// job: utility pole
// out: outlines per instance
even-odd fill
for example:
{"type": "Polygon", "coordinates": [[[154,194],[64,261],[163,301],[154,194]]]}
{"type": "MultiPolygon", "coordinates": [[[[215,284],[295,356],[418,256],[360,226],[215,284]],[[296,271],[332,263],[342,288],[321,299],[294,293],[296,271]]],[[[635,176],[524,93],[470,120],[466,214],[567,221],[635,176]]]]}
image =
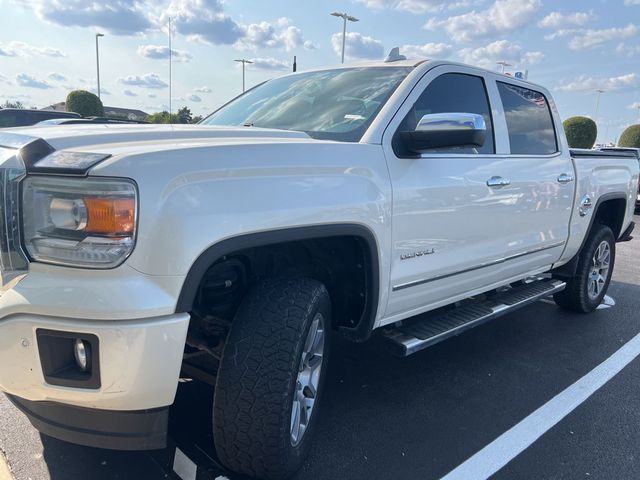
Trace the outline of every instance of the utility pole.
{"type": "Polygon", "coordinates": [[[345,55],[346,31],[347,21],[356,22],[360,20],[353,16],[348,15],[347,13],[338,12],[334,12],[329,15],[337,17],[344,19],[343,20],[342,48],[341,63],[344,63],[345,55]]]}
{"type": "Polygon", "coordinates": [[[501,73],[504,74],[505,72],[505,67],[510,66],[512,66],[513,65],[505,61],[497,61],[499,62],[495,62],[499,65],[501,65],[501,73]]]}
{"type": "Polygon", "coordinates": [[[97,78],[97,93],[99,98],[101,97],[100,86],[100,78],[99,57],[99,51],[98,40],[99,38],[104,36],[104,34],[100,33],[96,33],[95,36],[96,52],[96,56],[97,78]]]}
{"type": "Polygon", "coordinates": [[[169,17],[168,20],[169,32],[168,30],[169,38],[169,114],[172,115],[172,32],[171,17],[169,17]]]}
{"type": "Polygon", "coordinates": [[[638,112],[636,122],[638,124],[640,124],[640,102],[638,102],[636,107],[638,112]]]}
{"type": "Polygon", "coordinates": [[[596,94],[596,104],[595,111],[594,120],[597,124],[598,119],[600,100],[601,94],[605,92],[605,91],[601,89],[597,89],[595,90],[596,94]]]}
{"type": "Polygon", "coordinates": [[[242,63],[242,91],[244,94],[245,90],[245,68],[246,64],[250,64],[254,63],[253,61],[249,60],[242,58],[244,59],[236,59],[235,62],[242,63]]]}

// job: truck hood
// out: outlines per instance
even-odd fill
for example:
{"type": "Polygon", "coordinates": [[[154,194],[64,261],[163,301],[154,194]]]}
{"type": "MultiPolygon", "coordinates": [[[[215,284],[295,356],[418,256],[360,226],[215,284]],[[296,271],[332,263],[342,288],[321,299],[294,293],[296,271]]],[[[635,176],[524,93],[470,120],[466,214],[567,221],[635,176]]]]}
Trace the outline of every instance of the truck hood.
{"type": "Polygon", "coordinates": [[[244,143],[281,142],[311,139],[306,133],[300,132],[249,127],[227,127],[196,125],[166,125],[144,124],[137,125],[125,124],[75,124],[77,125],[37,126],[8,129],[1,129],[0,133],[18,134],[25,137],[24,143],[37,138],[44,140],[56,150],[68,150],[98,153],[113,154],[144,150],[162,145],[162,150],[171,149],[171,144],[183,146],[190,143],[197,144],[210,144],[235,142],[244,143]]]}

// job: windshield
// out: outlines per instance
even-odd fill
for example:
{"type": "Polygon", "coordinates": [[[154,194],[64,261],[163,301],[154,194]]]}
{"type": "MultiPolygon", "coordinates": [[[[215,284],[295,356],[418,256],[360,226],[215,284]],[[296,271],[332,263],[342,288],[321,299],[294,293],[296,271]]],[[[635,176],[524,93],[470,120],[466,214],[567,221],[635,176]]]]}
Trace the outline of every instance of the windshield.
{"type": "Polygon", "coordinates": [[[359,140],[389,97],[412,69],[405,67],[367,67],[329,70],[296,74],[272,80],[255,87],[216,111],[201,123],[209,125],[258,127],[302,131],[316,138],[355,142],[359,140]]]}

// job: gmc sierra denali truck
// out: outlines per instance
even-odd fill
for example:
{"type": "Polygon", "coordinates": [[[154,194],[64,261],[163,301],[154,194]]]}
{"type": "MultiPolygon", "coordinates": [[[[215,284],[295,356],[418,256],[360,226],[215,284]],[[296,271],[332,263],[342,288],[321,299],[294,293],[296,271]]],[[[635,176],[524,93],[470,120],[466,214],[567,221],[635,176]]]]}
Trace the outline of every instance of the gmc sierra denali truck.
{"type": "Polygon", "coordinates": [[[272,480],[287,477],[301,465],[316,429],[332,339],[340,337],[359,343],[371,338],[403,357],[551,294],[562,308],[588,313],[600,305],[611,279],[617,242],[630,239],[638,179],[638,161],[631,153],[569,150],[554,102],[546,89],[521,80],[464,65],[437,61],[408,61],[395,52],[386,61],[296,73],[263,83],[220,108],[198,125],[66,125],[0,131],[0,255],[3,284],[0,300],[0,387],[41,433],[74,443],[113,449],[157,449],[165,446],[168,412],[181,377],[200,378],[214,384],[213,432],[217,457],[232,471],[272,480]]]}

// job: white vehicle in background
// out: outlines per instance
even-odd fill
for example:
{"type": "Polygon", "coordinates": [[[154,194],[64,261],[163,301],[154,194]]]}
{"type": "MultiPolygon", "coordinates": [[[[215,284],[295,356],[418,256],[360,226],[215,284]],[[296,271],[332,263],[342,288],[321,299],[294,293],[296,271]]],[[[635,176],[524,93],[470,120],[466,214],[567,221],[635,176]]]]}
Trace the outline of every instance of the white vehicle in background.
{"type": "Polygon", "coordinates": [[[628,152],[570,151],[553,101],[547,89],[514,78],[451,62],[409,61],[393,55],[387,61],[297,73],[263,83],[227,104],[196,126],[124,125],[70,125],[0,131],[0,173],[2,190],[0,252],[3,287],[0,304],[0,387],[42,433],[79,444],[116,449],[152,449],[165,447],[168,413],[182,374],[214,383],[213,431],[217,455],[230,470],[260,478],[285,478],[302,465],[317,425],[332,337],[340,336],[358,343],[374,337],[403,357],[551,294],[561,307],[589,313],[601,303],[611,279],[617,242],[630,239],[638,175],[638,160],[628,152]]]}

